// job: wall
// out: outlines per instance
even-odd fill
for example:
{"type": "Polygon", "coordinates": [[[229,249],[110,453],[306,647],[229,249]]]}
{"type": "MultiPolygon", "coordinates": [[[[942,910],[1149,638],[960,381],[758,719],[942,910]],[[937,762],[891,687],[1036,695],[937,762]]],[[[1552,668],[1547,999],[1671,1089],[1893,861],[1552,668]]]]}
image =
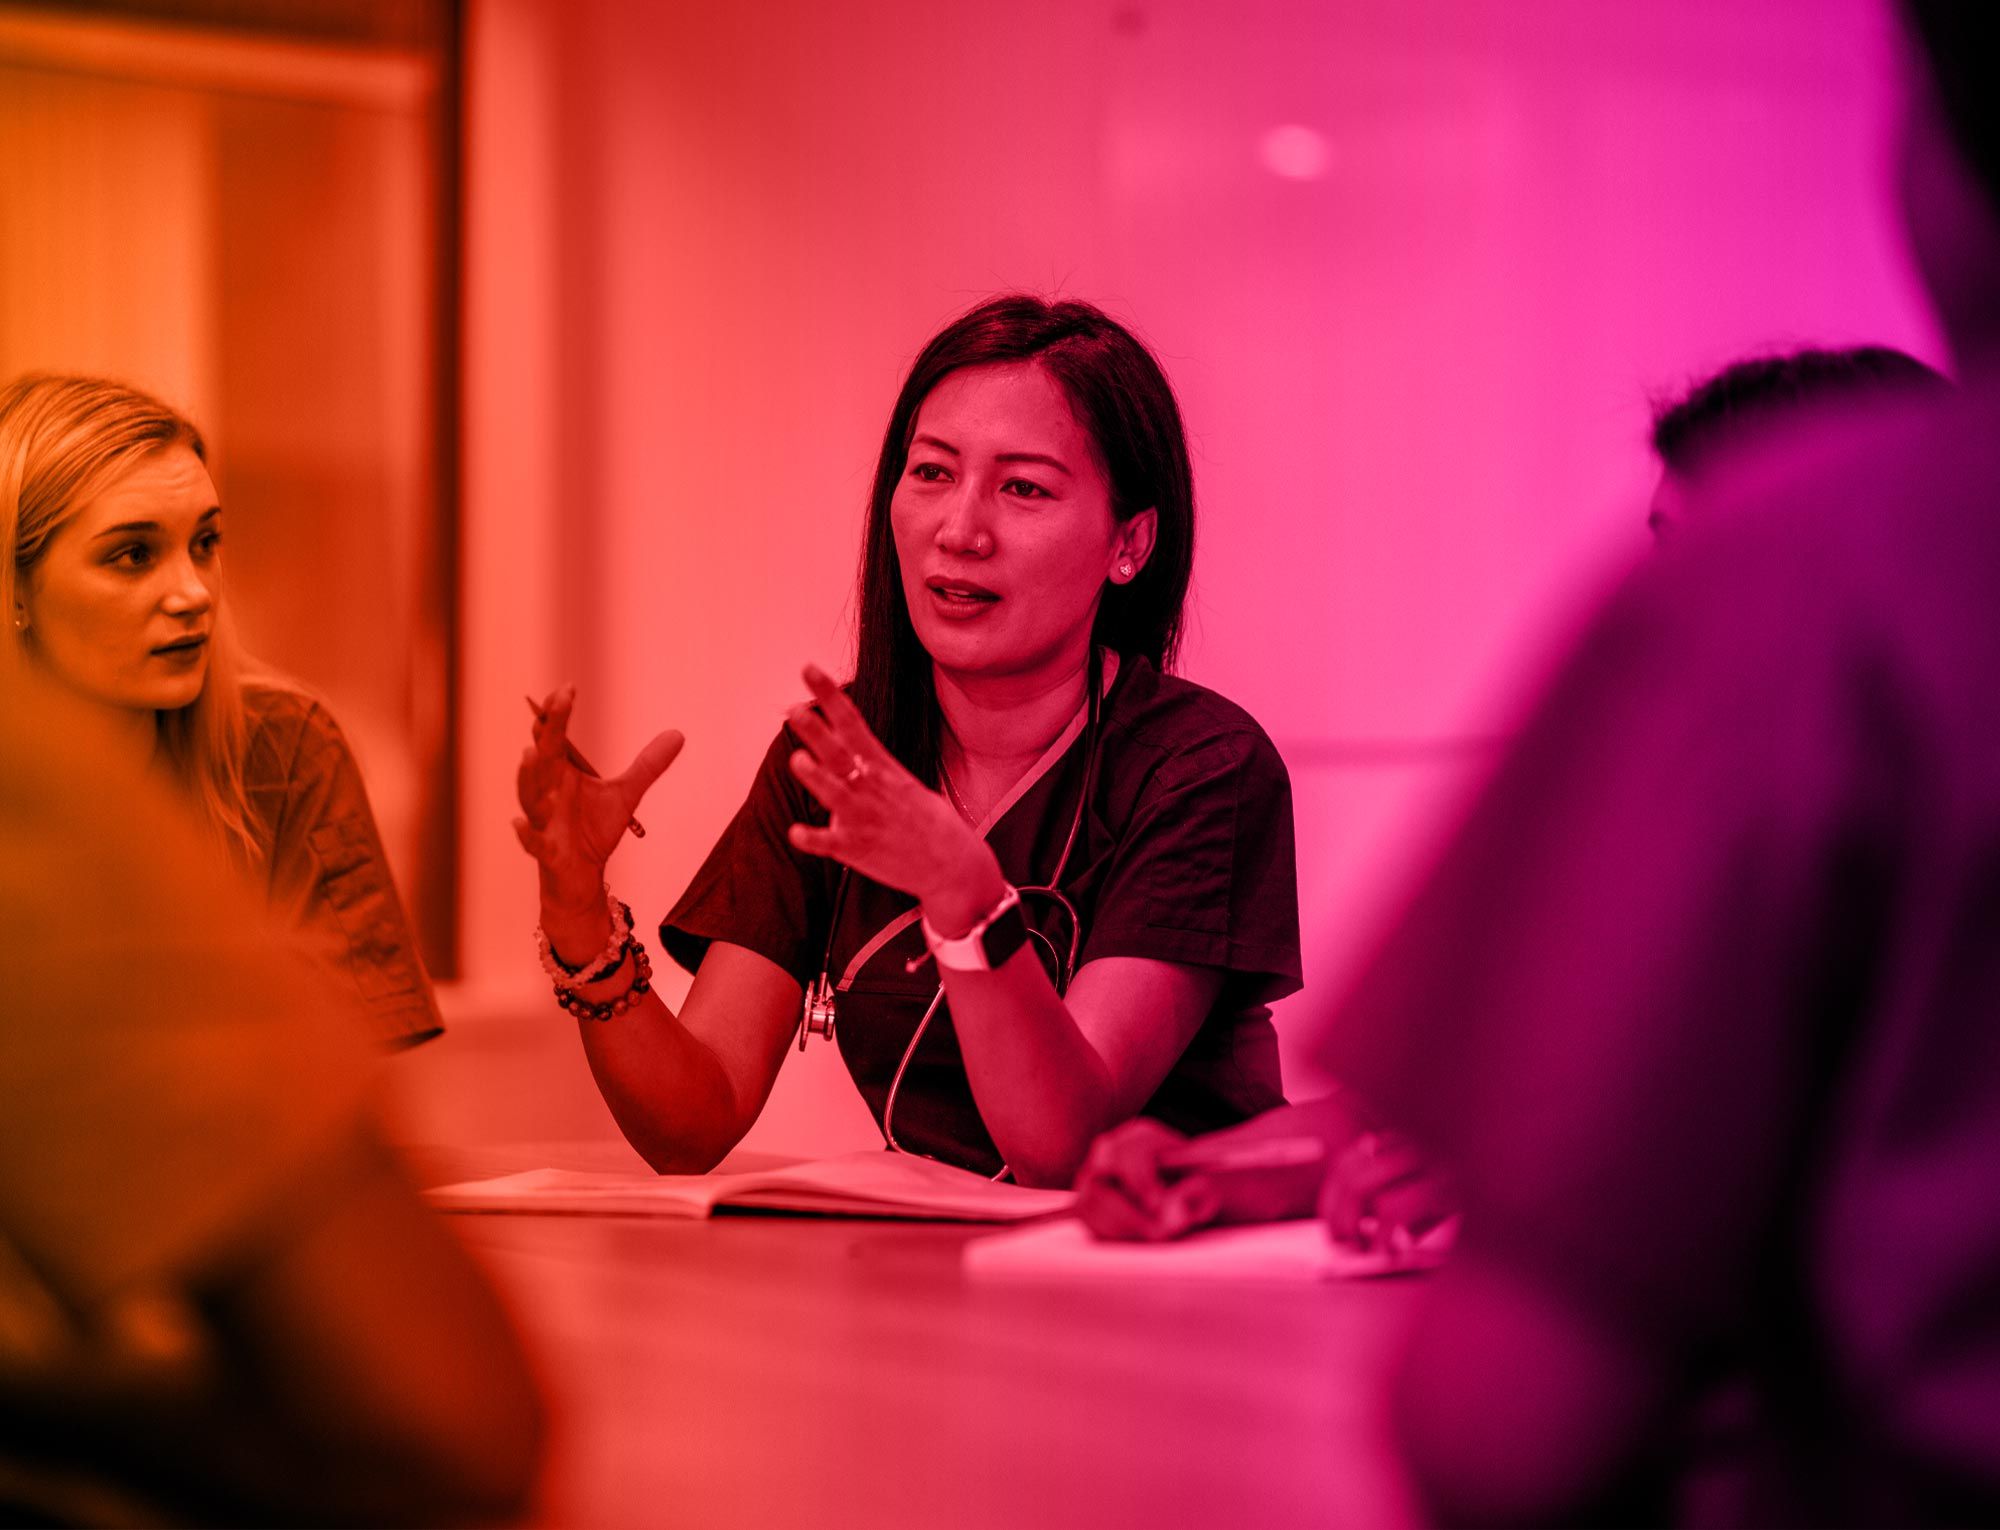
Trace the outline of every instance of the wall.
{"type": "Polygon", "coordinates": [[[202,428],[225,514],[229,601],[252,653],[330,700],[366,772],[385,844],[430,961],[449,963],[454,907],[450,884],[449,651],[437,419],[438,59],[433,53],[0,5],[0,380],[34,370],[124,378],[180,407],[202,428]]]}
{"type": "MultiPolygon", "coordinates": [[[[471,6],[464,940],[471,1012],[534,1008],[532,876],[506,828],[512,767],[525,736],[520,691],[580,682],[579,741],[598,761],[623,761],[657,727],[684,729],[689,748],[642,812],[651,832],[613,864],[620,893],[657,919],[735,807],[807,660],[844,667],[862,495],[900,370],[939,322],[991,290],[1018,286],[1097,299],[1149,337],[1179,388],[1195,443],[1203,528],[1187,674],[1247,704],[1281,745],[1295,780],[1311,988],[1280,1011],[1295,1090],[1318,1088],[1298,1041],[1505,726],[1543,655],[1607,567],[1642,551],[1646,399],[1752,346],[1876,339],[1939,356],[1890,214],[1882,147],[1894,107],[1886,23],[1875,0],[1764,8],[1706,0],[1201,5],[1194,0],[879,0],[730,7],[478,0],[471,6]]],[[[823,1145],[867,1130],[831,1051],[789,1066],[760,1140],[823,1145]]],[[[548,1014],[548,1090],[588,1091],[572,1041],[548,1014]]]]}

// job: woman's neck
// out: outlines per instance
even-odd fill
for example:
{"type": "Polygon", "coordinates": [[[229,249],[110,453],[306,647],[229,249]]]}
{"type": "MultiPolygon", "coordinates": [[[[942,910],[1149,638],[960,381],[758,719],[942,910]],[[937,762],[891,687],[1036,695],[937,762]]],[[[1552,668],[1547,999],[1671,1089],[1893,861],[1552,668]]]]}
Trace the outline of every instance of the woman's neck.
{"type": "Polygon", "coordinates": [[[1050,746],[1086,700],[1090,663],[1087,649],[1070,664],[1028,675],[991,679],[934,669],[934,682],[945,725],[942,743],[945,764],[964,785],[976,777],[990,784],[997,778],[1012,779],[1032,766],[1050,746]]]}

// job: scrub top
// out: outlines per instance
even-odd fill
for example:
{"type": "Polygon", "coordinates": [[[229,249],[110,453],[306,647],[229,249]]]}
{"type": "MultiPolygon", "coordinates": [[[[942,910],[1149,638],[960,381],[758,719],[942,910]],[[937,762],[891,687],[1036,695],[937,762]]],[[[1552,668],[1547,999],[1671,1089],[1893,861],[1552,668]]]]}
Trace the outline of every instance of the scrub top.
{"type": "MultiPolygon", "coordinates": [[[[1139,957],[1223,970],[1225,977],[1208,1018],[1142,1112],[1186,1133],[1211,1131],[1284,1103],[1269,1003],[1301,987],[1291,791],[1283,760],[1253,718],[1220,695],[1127,657],[1102,704],[1097,774],[1059,890],[1082,919],[1076,967],[1104,957],[1139,957]]],[[[824,823],[827,814],[792,775],[787,761],[799,744],[786,728],[769,746],[746,801],[659,930],[663,949],[691,972],[715,939],[763,954],[807,988],[825,969],[840,988],[835,1040],[879,1126],[899,1062],[939,989],[934,965],[904,969],[925,950],[913,898],[853,874],[842,896],[838,863],[794,851],[785,836],[792,822],[824,823]]],[[[1048,948],[1066,956],[1071,940],[1067,915],[1046,888],[1070,835],[1086,774],[1088,729],[1078,734],[987,827],[986,838],[1048,948]]],[[[941,1001],[898,1087],[891,1127],[902,1147],[991,1175],[1003,1166],[970,1092],[948,1008],[941,1001]]]]}

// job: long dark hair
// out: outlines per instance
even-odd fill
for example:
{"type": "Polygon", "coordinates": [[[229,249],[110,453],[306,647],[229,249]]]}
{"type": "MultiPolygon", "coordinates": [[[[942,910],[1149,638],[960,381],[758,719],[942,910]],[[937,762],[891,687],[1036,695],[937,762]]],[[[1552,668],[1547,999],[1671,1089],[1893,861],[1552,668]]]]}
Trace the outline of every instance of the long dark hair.
{"type": "Polygon", "coordinates": [[[1164,671],[1176,662],[1194,550],[1194,505],[1192,475],[1179,408],[1160,364],[1141,341],[1097,308],[1082,301],[1049,302],[1031,295],[1007,294],[986,300],[945,327],[922,349],[904,382],[887,426],[870,496],[859,582],[855,701],[876,736],[928,785],[937,782],[939,717],[930,658],[917,636],[905,601],[890,513],[921,403],[948,373],[970,366],[1035,360],[1055,378],[1094,445],[1110,489],[1112,515],[1120,523],[1149,508],[1157,513],[1153,555],[1127,585],[1106,585],[1094,622],[1093,642],[1129,658],[1143,657],[1164,671]]]}

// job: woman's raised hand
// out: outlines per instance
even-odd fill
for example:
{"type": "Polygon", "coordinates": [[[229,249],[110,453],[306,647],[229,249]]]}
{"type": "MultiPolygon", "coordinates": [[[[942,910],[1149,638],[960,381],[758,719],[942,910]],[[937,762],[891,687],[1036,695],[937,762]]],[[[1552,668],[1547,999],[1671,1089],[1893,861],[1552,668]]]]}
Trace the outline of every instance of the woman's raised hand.
{"type": "Polygon", "coordinates": [[[794,709],[787,720],[803,747],[790,757],[793,774],[831,814],[825,827],[796,823],[788,830],[791,845],[801,851],[834,859],[870,879],[926,901],[963,883],[991,852],[942,795],[927,788],[876,739],[850,698],[823,671],[809,665],[803,673],[814,702],[794,709]]]}
{"type": "Polygon", "coordinates": [[[517,838],[538,863],[544,909],[601,910],[604,868],[644,794],[672,762],[684,745],[683,735],[671,729],[653,738],[621,775],[602,779],[578,768],[567,746],[567,731],[575,700],[575,686],[564,686],[539,706],[531,744],[523,753],[517,775],[517,793],[524,816],[513,820],[517,838]]]}

